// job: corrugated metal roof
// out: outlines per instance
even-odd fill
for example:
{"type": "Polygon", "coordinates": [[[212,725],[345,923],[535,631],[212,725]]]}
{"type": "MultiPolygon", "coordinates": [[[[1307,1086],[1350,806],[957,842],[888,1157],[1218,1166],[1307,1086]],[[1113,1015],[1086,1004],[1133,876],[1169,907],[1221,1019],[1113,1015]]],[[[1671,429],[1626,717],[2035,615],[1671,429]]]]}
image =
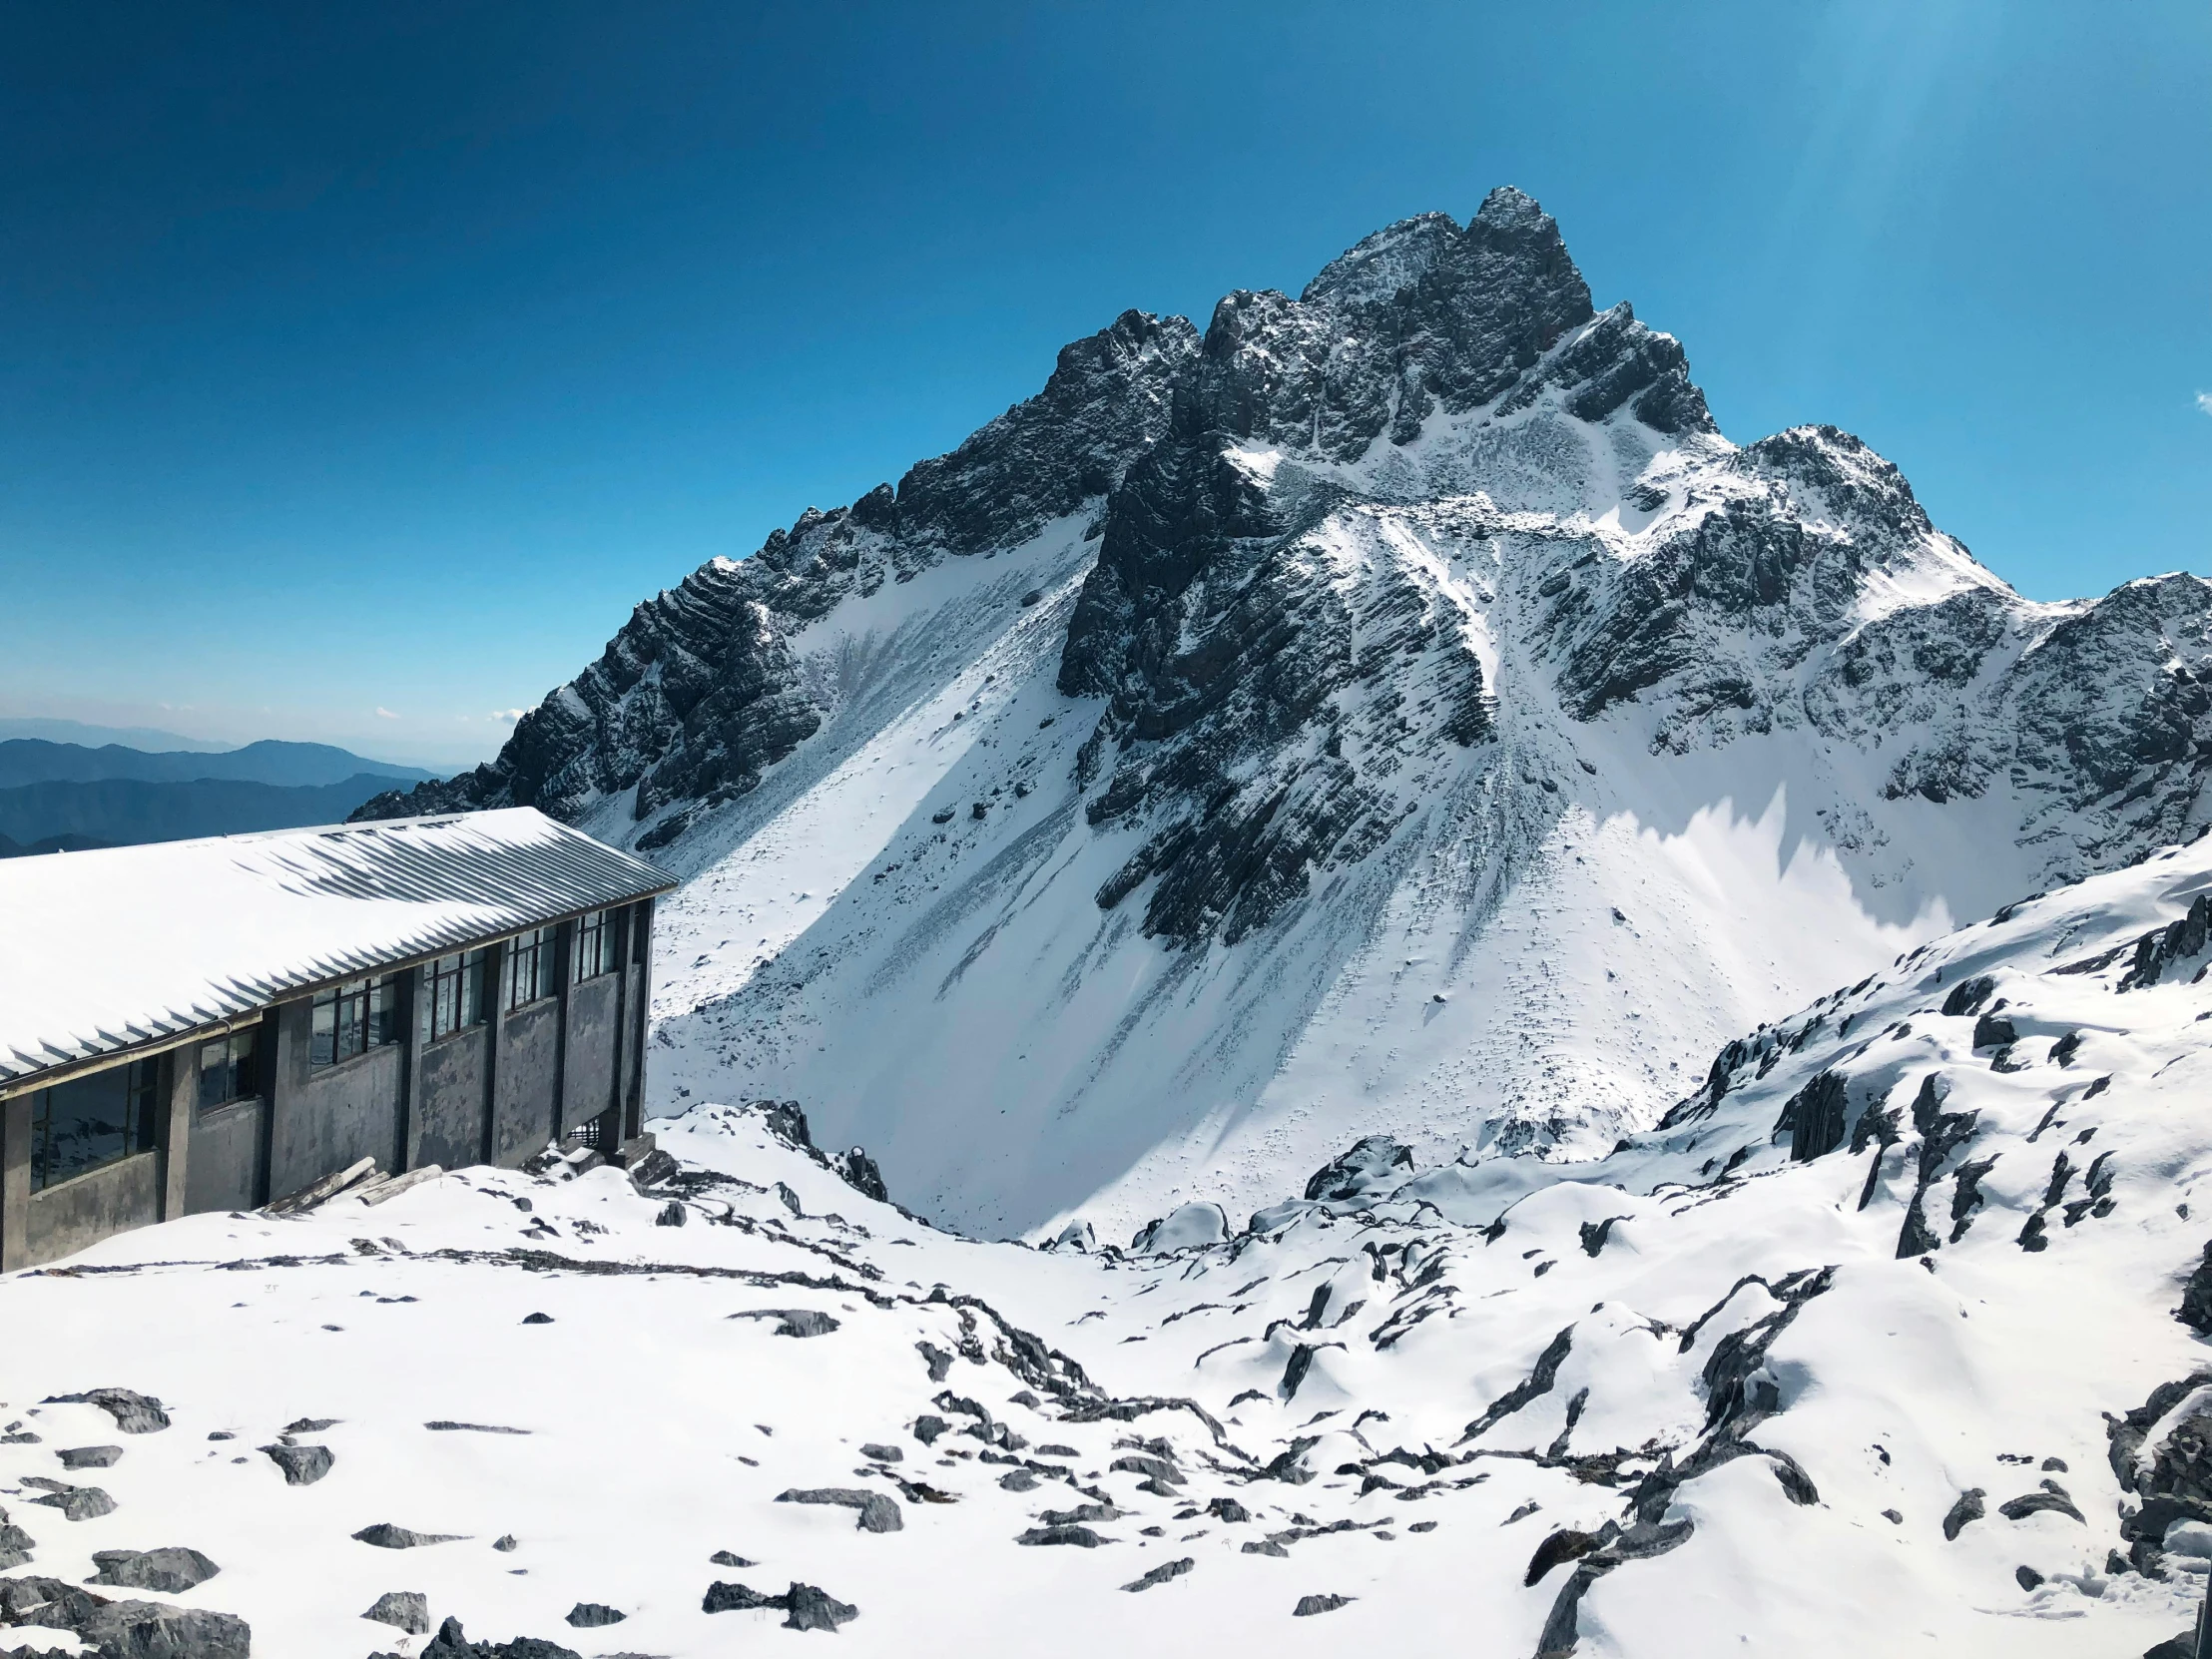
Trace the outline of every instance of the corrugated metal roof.
{"type": "Polygon", "coordinates": [[[313,985],[472,944],[571,913],[619,904],[672,889],[674,878],[643,860],[524,808],[0,860],[0,1084],[148,1043],[253,1011],[313,985]]]}

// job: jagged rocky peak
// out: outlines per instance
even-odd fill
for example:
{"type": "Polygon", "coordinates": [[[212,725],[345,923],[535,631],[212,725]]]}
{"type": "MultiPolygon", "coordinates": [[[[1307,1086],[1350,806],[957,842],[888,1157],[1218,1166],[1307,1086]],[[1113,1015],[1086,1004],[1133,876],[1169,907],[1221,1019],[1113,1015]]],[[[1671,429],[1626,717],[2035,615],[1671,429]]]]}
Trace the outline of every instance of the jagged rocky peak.
{"type": "Polygon", "coordinates": [[[1676,341],[1643,326],[1625,303],[1599,315],[1551,217],[1518,190],[1495,189],[1464,229],[1444,215],[1421,215],[1375,234],[1324,269],[1295,300],[1277,291],[1235,291],[1217,304],[1179,423],[1343,462],[1357,461],[1385,433],[1394,445],[1413,442],[1434,414],[1462,415],[1497,401],[1501,415],[1526,407],[1549,385],[1572,391],[1568,411],[1583,420],[1602,420],[1625,405],[1656,432],[1710,432],[1713,424],[1676,341]],[[1563,341],[1569,347],[1538,370],[1563,341]]]}

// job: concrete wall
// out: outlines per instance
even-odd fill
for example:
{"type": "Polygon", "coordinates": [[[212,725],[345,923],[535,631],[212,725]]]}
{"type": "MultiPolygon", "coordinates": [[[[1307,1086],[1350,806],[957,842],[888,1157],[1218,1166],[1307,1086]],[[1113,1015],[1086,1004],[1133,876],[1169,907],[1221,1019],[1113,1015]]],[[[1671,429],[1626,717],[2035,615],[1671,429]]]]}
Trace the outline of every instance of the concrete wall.
{"type": "Polygon", "coordinates": [[[560,1128],[565,1134],[616,1106],[616,1063],[620,1045],[621,975],[607,972],[570,988],[567,1012],[567,1060],[564,1068],[560,1128]]]}
{"type": "Polygon", "coordinates": [[[267,1159],[269,1107],[266,1101],[252,1099],[193,1117],[186,1162],[183,1213],[254,1209],[269,1191],[267,1159]]]}
{"type": "Polygon", "coordinates": [[[157,1151],[136,1154],[29,1196],[27,1248],[23,1265],[35,1265],[68,1256],[114,1233],[162,1220],[163,1159],[157,1151]]]}
{"type": "Polygon", "coordinates": [[[491,1163],[512,1167],[541,1149],[554,1134],[554,1108],[560,1073],[560,1005],[554,998],[545,998],[506,1015],[501,1024],[501,1045],[496,1072],[491,1163]]]}
{"type": "Polygon", "coordinates": [[[403,1054],[400,1045],[385,1045],[319,1070],[310,1065],[311,999],[302,999],[277,1006],[275,1078],[275,1118],[270,1131],[269,1196],[285,1196],[369,1156],[385,1171],[393,1170],[400,1153],[400,1108],[402,1097],[403,1054]]]}
{"type": "Polygon", "coordinates": [[[449,1169],[482,1162],[483,1154],[489,1027],[475,1026],[426,1045],[421,1052],[419,1097],[412,1115],[410,1168],[433,1163],[449,1169]]]}

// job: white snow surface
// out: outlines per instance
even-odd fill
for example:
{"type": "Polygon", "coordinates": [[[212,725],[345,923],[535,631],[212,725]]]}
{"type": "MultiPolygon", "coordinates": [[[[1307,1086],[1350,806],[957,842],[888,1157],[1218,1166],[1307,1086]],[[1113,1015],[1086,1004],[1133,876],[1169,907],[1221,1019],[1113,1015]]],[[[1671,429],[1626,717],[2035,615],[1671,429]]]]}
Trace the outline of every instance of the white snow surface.
{"type": "MultiPolygon", "coordinates": [[[[824,733],[663,856],[690,879],[661,909],[651,1110],[666,1115],[695,1100],[798,1099],[827,1140],[878,1153],[903,1203],[963,1230],[1047,1239],[1078,1217],[1115,1236],[1195,1195],[1252,1208],[1361,1132],[1389,1131],[1434,1160],[1497,1140],[1588,1158],[1658,1115],[1728,1037],[2037,884],[2044,854],[2020,844],[2029,805],[2001,784],[1976,801],[1886,800],[1882,784],[1912,732],[1879,733],[1862,749],[1795,728],[1682,740],[1663,700],[1575,719],[1527,638],[1539,584],[1591,556],[1631,564],[1682,522],[1747,489],[1721,439],[1666,440],[1626,418],[1595,428],[1542,401],[1508,419],[1435,416],[1419,438],[1342,468],[1257,450],[1240,459],[1279,492],[1330,483],[1370,493],[1309,533],[1304,553],[1347,590],[1407,576],[1474,647],[1496,702],[1497,739],[1463,751],[1443,742],[1391,780],[1404,817],[1382,850],[1317,874],[1313,893],[1260,935],[1178,951],[1139,933],[1136,900],[1102,912],[1094,895],[1135,848],[1143,827],[1089,827],[1074,760],[1101,707],[1055,690],[1066,613],[1094,545],[1065,521],[992,563],[949,560],[909,584],[841,605],[792,640],[818,680],[857,652],[871,664],[869,706],[835,709],[824,733]],[[1006,565],[1039,576],[1049,602],[1013,610],[1006,565]],[[1638,478],[1668,494],[1656,511],[1627,504],[1638,478]]],[[[1936,533],[1865,590],[1868,617],[1973,586],[1998,589],[2024,618],[2042,615],[1936,533]]]]}
{"type": "MultiPolygon", "coordinates": [[[[37,1540],[30,1571],[81,1582],[97,1549],[190,1545],[223,1570],[173,1601],[247,1617],[260,1654],[415,1653],[424,1643],[358,1617],[385,1590],[415,1589],[480,1642],[538,1635],[579,1654],[705,1655],[789,1640],[775,1612],[702,1612],[710,1583],[813,1584],[858,1609],[837,1650],[856,1654],[1333,1652],[1535,1654],[1574,1565],[1523,1578],[1552,1534],[1628,1525],[1632,1493],[1656,1468],[1689,1466],[1730,1421],[1744,1451],[1657,1495],[1665,1548],[1596,1575],[1567,1616],[1578,1656],[2136,1654],[2187,1625],[2205,1578],[2192,1535],[2177,1535],[2164,1582],[2105,1569],[2123,1510],[2104,1422],[2207,1368],[2205,1344],[2170,1316],[2208,1233],[2204,951],[2124,990],[2137,939],[2212,890],[2212,839],[2030,901],[1907,953],[1751,1038],[1718,1101],[1704,1089],[1624,1150],[1580,1165],[1482,1155],[1406,1168],[1370,1156],[1349,1198],[1312,1204],[1280,1189],[1249,1223],[1233,1177],[1201,1182],[1140,1255],[974,1242],[913,1222],[773,1137],[758,1111],[703,1103],[660,1131],[684,1169],[650,1194],[604,1168],[568,1182],[475,1169],[369,1207],[342,1197],[301,1218],[210,1214],[116,1238],[65,1264],[0,1279],[0,1505],[37,1540]],[[1777,1118],[1818,1075],[1841,1077],[1854,1126],[1887,1109],[1892,1127],[1796,1162],[1777,1118]],[[114,1467],[63,1476],[111,1493],[114,1513],[76,1523],[30,1501],[63,1447],[122,1444],[114,1467]],[[1898,1254],[1923,1162],[1912,1106],[1930,1077],[1941,1110],[1973,1121],[1926,1173],[1927,1248],[1898,1254]],[[159,1396],[173,1426],[124,1436],[99,1408],[48,1398],[111,1385],[159,1396]],[[293,1435],[335,1454],[327,1477],[291,1488],[261,1450],[302,1417],[336,1420],[293,1435]],[[899,1531],[858,1531],[853,1510],[775,1501],[815,1486],[874,1490],[897,1506],[899,1531]],[[1088,1503],[1097,1548],[1019,1544],[1021,1533],[1088,1503]],[[2012,1040],[1975,1048],[1977,1014],[1939,1010],[1973,976],[2012,1040]],[[400,1552],[351,1540],[378,1521],[459,1538],[400,1552]],[[838,1322],[819,1337],[779,1336],[774,1310],[808,1310],[838,1322]],[[580,1600],[625,1612],[620,1626],[572,1631],[561,1619],[580,1600]],[[1987,1510],[1946,1541],[1943,1517],[1973,1487],[1987,1510]],[[1770,1343],[1726,1398],[1724,1354],[1770,1343]],[[2079,1515],[1999,1509],[2053,1487],[2079,1515]],[[1324,1616],[1293,1616],[1304,1595],[1353,1597],[1324,1616]],[[1190,1569],[1140,1592],[1123,1588],[1185,1559],[1190,1569]],[[927,1414],[950,1425],[931,1446],[913,1432],[927,1414]],[[528,1431],[430,1430],[440,1420],[528,1431]]],[[[1673,842],[1735,835],[1769,858],[1775,830],[1741,815],[1701,830],[1616,830],[1656,871],[1673,842]]],[[[2151,1432],[2153,1447],[2210,1394],[2199,1388],[2151,1432]]]]}

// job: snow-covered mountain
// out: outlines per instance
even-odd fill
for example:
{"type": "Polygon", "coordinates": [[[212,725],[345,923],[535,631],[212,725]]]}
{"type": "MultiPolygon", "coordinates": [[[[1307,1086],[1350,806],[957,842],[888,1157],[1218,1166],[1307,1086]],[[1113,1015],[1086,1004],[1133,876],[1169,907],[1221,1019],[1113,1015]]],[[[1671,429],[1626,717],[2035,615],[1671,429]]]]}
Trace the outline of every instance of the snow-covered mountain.
{"type": "Polygon", "coordinates": [[[716,561],[637,610],[599,661],[524,719],[497,762],[370,806],[381,815],[528,802],[658,857],[689,879],[666,909],[657,997],[661,1110],[702,1099],[797,1098],[826,1137],[877,1154],[901,1202],[960,1227],[1048,1236],[1078,1215],[1116,1232],[1189,1198],[1253,1207],[1364,1133],[1389,1133],[1433,1163],[1471,1146],[1588,1158],[1650,1124],[1726,1039],[2027,890],[2119,865],[2203,823],[2199,777],[2212,748],[2212,588],[2185,575],[2133,583],[2094,603],[2028,603],[1933,526],[1896,468],[1841,431],[1806,426],[1739,448],[1718,433],[1678,345],[1620,304],[1598,312],[1550,218],[1518,191],[1494,191],[1468,225],[1434,214],[1387,228],[1335,261],[1300,294],[1235,292],[1205,329],[1133,312],[1064,351],[1047,387],[941,458],[835,512],[811,511],[746,561],[716,561]]]}
{"type": "Polygon", "coordinates": [[[830,1628],[856,1655],[1467,1652],[1494,1659],[1709,1659],[1713,1654],[2180,1656],[2212,1563],[2212,1134],[2200,1106],[2212,1060],[2212,836],[2002,910],[1730,1042],[1658,1125],[1581,1164],[1491,1154],[1427,1166],[1402,1144],[1368,1136],[1251,1216],[1196,1202],[1153,1220],[1128,1247],[1076,1228],[1050,1249],[960,1239],[854,1190],[788,1109],[702,1105],[662,1131],[669,1158],[632,1170],[465,1171],[290,1216],[205,1214],[118,1238],[0,1285],[0,1651],[215,1659],[366,1653],[421,1659],[690,1659],[830,1628]]]}

